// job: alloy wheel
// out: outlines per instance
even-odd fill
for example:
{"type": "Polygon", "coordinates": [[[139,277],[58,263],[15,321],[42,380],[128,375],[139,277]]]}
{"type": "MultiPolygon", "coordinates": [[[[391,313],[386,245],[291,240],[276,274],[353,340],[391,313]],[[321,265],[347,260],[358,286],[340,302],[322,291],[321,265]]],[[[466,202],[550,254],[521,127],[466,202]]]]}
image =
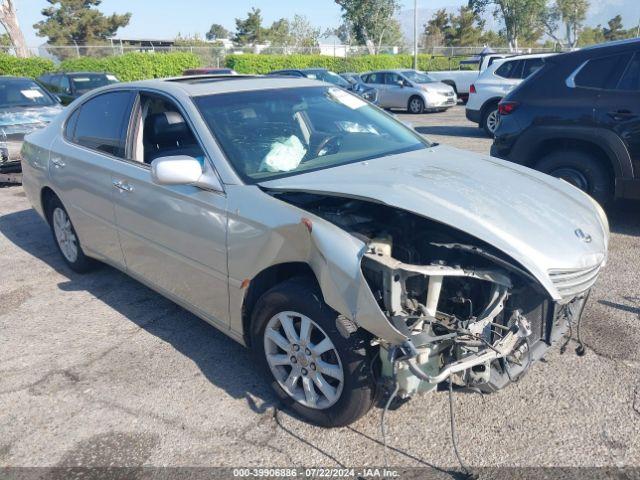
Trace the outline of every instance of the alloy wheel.
{"type": "Polygon", "coordinates": [[[78,242],[67,214],[63,208],[56,207],[52,213],[53,227],[56,240],[62,253],[67,260],[72,263],[76,262],[78,258],[78,242]]]}
{"type": "Polygon", "coordinates": [[[494,134],[497,128],[499,121],[498,112],[497,110],[493,110],[488,113],[488,114],[486,118],[486,124],[488,131],[492,134],[494,134]]]}
{"type": "Polygon", "coordinates": [[[342,365],[338,351],[329,337],[318,324],[303,314],[290,311],[284,311],[272,316],[264,331],[264,349],[268,365],[274,377],[282,389],[295,401],[308,408],[319,409],[329,408],[339,400],[344,384],[344,377],[342,365]]]}
{"type": "Polygon", "coordinates": [[[409,106],[410,112],[416,114],[421,113],[423,109],[423,103],[420,99],[416,98],[413,98],[410,102],[409,106]]]}

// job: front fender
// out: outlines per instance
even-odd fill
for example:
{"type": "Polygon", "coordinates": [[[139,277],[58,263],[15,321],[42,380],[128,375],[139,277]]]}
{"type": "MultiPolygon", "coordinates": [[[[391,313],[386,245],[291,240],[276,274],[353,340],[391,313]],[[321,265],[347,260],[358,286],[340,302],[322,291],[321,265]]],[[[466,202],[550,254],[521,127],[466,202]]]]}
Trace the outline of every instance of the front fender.
{"type": "Polygon", "coordinates": [[[247,284],[261,272],[269,267],[283,263],[300,262],[308,264],[314,273],[322,292],[324,301],[332,308],[372,334],[394,344],[401,343],[408,338],[393,327],[379,307],[361,271],[361,261],[365,251],[365,244],[338,227],[325,220],[266,194],[256,186],[227,186],[229,208],[228,229],[228,256],[231,329],[242,335],[242,307],[247,284]]]}

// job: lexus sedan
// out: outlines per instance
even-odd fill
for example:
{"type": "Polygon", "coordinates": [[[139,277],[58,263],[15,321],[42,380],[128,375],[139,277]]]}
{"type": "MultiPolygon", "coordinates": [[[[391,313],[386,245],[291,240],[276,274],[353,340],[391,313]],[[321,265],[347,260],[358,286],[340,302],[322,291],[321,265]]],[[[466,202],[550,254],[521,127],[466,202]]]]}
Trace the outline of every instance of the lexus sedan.
{"type": "Polygon", "coordinates": [[[0,174],[19,173],[21,168],[21,150],[24,136],[29,133],[46,125],[63,110],[58,100],[39,84],[28,78],[8,77],[0,77],[0,174]]]}
{"type": "Polygon", "coordinates": [[[101,261],[125,272],[179,304],[254,351],[277,393],[297,414],[320,426],[348,425],[370,409],[381,385],[387,384],[402,399],[449,382],[491,393],[520,378],[571,325],[579,322],[589,292],[606,260],[609,231],[605,213],[591,198],[566,182],[512,163],[432,143],[380,109],[342,89],[316,80],[273,77],[216,76],[144,81],[105,87],[80,98],[46,128],[28,136],[24,148],[24,188],[34,208],[51,227],[54,239],[69,269],[85,273],[101,261]]]}

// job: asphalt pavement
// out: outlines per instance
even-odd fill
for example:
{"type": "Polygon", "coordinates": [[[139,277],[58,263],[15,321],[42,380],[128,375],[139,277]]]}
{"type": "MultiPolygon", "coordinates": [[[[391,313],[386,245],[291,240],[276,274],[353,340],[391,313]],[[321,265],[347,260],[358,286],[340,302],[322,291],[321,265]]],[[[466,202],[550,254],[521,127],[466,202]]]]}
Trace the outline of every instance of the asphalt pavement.
{"type": "MultiPolygon", "coordinates": [[[[56,250],[48,228],[31,209],[20,186],[0,187],[0,467],[17,466],[61,467],[70,466],[300,466],[383,466],[385,457],[380,431],[381,410],[376,408],[350,427],[329,430],[311,426],[280,410],[267,382],[258,372],[249,352],[214,328],[120,272],[105,266],[85,276],[67,270],[56,250]]],[[[587,355],[579,358],[570,347],[563,356],[555,348],[516,384],[489,396],[462,392],[454,395],[460,455],[472,467],[546,466],[615,467],[640,466],[640,206],[622,203],[610,211],[612,233],[609,261],[593,291],[582,322],[587,355]]],[[[437,392],[417,397],[387,416],[388,443],[387,460],[391,466],[418,467],[444,474],[458,466],[451,445],[447,392],[437,392]]],[[[465,120],[462,106],[446,112],[420,115],[398,115],[433,140],[486,154],[491,142],[480,129],[465,120]]]]}

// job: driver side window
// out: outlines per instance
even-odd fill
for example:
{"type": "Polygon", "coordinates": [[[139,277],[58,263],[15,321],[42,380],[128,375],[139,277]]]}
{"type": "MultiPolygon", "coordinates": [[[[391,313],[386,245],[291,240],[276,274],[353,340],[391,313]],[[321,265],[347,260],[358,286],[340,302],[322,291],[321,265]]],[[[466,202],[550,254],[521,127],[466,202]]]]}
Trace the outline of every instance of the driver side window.
{"type": "Polygon", "coordinates": [[[185,155],[194,158],[204,165],[205,154],[187,122],[180,111],[174,103],[164,97],[142,93],[140,97],[140,103],[136,138],[134,142],[134,150],[133,155],[135,160],[147,164],[160,157],[185,155]]]}

